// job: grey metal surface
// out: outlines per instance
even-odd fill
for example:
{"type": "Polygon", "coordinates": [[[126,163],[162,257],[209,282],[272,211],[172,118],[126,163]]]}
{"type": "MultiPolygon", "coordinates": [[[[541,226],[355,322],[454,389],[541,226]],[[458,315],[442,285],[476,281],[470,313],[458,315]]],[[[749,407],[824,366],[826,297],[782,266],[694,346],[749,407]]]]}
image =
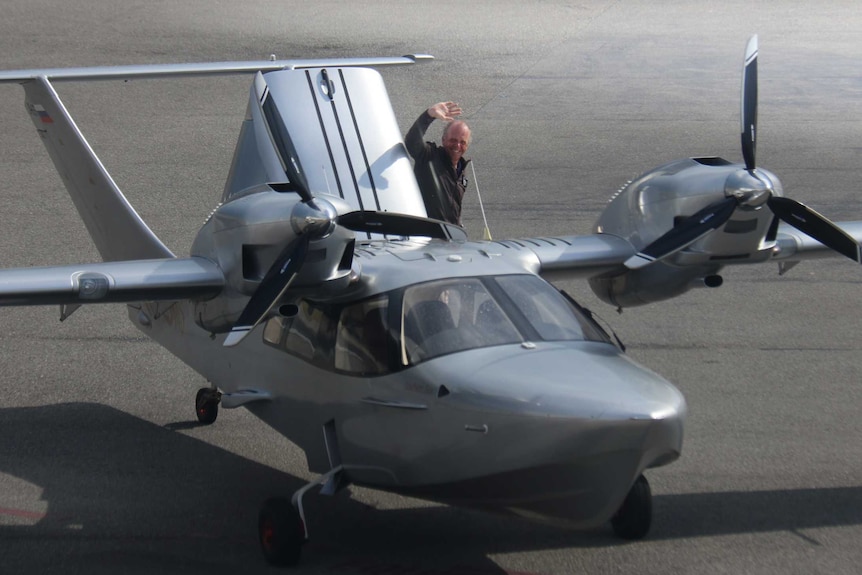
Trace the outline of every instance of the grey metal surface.
{"type": "Polygon", "coordinates": [[[190,298],[206,299],[219,293],[224,285],[224,278],[220,269],[212,262],[203,258],[174,258],[165,260],[145,260],[71,265],[67,266],[19,268],[0,271],[0,305],[44,305],[135,302],[144,298],[148,300],[172,300],[190,298]]]}
{"type": "Polygon", "coordinates": [[[53,81],[108,80],[124,80],[150,78],[164,78],[172,76],[199,76],[237,74],[253,74],[259,71],[264,72],[322,67],[361,66],[381,66],[408,65],[433,59],[431,55],[413,54],[400,57],[363,57],[359,55],[347,58],[300,59],[294,60],[255,60],[232,62],[169,63],[146,65],[117,65],[105,67],[65,67],[55,68],[49,67],[26,70],[10,70],[0,73],[0,83],[18,83],[44,76],[53,81]]]}
{"type": "MultiPolygon", "coordinates": [[[[855,2],[794,2],[773,6],[732,1],[709,7],[686,1],[661,9],[653,3],[456,3],[460,23],[418,16],[416,6],[321,10],[319,5],[266,2],[136,6],[107,14],[101,2],[14,3],[4,8],[1,68],[237,59],[277,52],[315,56],[426,51],[438,56],[434,64],[384,72],[402,130],[431,102],[457,98],[474,128],[473,156],[494,238],[587,233],[611,193],[635,174],[673,158],[713,153],[738,158],[738,63],[746,36],[760,33],[761,112],[758,162],[778,174],[788,194],[839,220],[862,220],[858,198],[859,85],[852,73],[862,56],[857,34],[862,17],[855,2]]],[[[817,572],[854,573],[859,563],[862,433],[858,423],[862,353],[853,311],[860,307],[859,269],[835,258],[801,264],[781,279],[764,265],[735,269],[720,289],[694,291],[674,301],[607,316],[635,358],[680,385],[691,408],[684,455],[676,464],[649,474],[656,497],[656,523],[650,539],[621,546],[607,530],[575,533],[489,517],[356,488],[351,499],[308,499],[314,539],[305,552],[304,573],[442,572],[509,573],[817,572]]],[[[108,306],[83,310],[60,326],[54,308],[4,310],[0,557],[10,572],[265,572],[253,533],[257,505],[273,492],[294,490],[305,477],[302,455],[243,410],[224,412],[212,428],[194,427],[191,400],[201,380],[130,327],[121,309],[108,306]]],[[[176,253],[186,254],[195,231],[220,195],[249,90],[245,78],[77,86],[70,83],[67,103],[103,160],[145,219],[176,253]]],[[[0,240],[5,265],[65,264],[98,259],[24,113],[19,86],[2,92],[4,227],[0,240]]],[[[468,196],[464,215],[474,234],[482,228],[477,202],[468,196]]],[[[567,287],[595,310],[608,310],[579,282],[567,287]]]]}

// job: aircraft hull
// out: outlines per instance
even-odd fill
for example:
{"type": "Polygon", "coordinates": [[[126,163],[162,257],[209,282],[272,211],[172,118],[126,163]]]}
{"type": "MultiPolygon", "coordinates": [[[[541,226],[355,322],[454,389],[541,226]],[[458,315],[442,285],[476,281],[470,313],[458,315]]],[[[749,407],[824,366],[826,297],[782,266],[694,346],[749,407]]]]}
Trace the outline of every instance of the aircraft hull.
{"type": "MultiPolygon", "coordinates": [[[[245,405],[252,413],[305,450],[310,471],[322,473],[340,464],[351,483],[445,503],[516,515],[561,526],[585,528],[605,522],[617,510],[637,477],[646,469],[674,462],[681,452],[686,404],[680,392],[663,378],[637,364],[612,345],[598,342],[539,342],[533,347],[515,344],[449,354],[402,371],[378,377],[354,377],[325,371],[270,346],[250,346],[241,353],[229,348],[214,356],[211,346],[221,346],[192,322],[186,306],[173,306],[143,329],[228,394],[244,388],[265,392],[266,399],[245,405]]],[[[130,317],[138,324],[140,312],[130,307],[130,317]]],[[[155,309],[144,308],[144,313],[156,316],[155,309]]]]}
{"type": "MultiPolygon", "coordinates": [[[[601,447],[589,454],[573,453],[556,461],[445,483],[417,486],[400,486],[390,490],[398,493],[456,506],[467,507],[496,513],[511,514],[535,521],[566,528],[590,528],[604,523],[618,510],[635,479],[646,467],[670,463],[680,455],[675,448],[666,449],[667,445],[681,445],[682,431],[681,421],[663,421],[631,426],[632,447],[607,450],[601,447]],[[651,444],[659,448],[646,456],[643,449],[651,444]]],[[[622,437],[617,429],[610,431],[622,437]]]]}
{"type": "MultiPolygon", "coordinates": [[[[467,351],[426,362],[401,374],[364,380],[345,378],[326,393],[331,398],[338,388],[342,399],[349,388],[358,393],[339,407],[319,406],[313,442],[322,443],[321,422],[333,421],[339,458],[351,483],[449,504],[511,514],[564,527],[589,528],[608,520],[619,507],[635,480],[646,469],[671,463],[681,455],[686,404],[680,392],[668,382],[635,363],[611,345],[592,342],[558,342],[527,350],[518,345],[467,351]]],[[[291,427],[314,412],[314,407],[279,409],[271,403],[248,406],[263,420],[290,437],[291,427]]],[[[313,380],[325,387],[323,374],[313,380]]],[[[310,463],[315,458],[305,443],[310,463]]]]}

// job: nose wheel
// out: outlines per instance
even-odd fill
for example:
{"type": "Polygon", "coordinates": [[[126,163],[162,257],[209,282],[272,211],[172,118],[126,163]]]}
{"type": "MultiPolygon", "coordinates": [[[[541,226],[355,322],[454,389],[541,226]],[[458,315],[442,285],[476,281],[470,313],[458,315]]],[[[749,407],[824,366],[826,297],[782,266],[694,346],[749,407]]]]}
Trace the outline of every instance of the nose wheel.
{"type": "Polygon", "coordinates": [[[301,548],[306,539],[304,524],[297,508],[293,506],[289,500],[282,498],[273,498],[265,501],[259,513],[258,527],[261,550],[267,562],[271,565],[281,567],[294,566],[300,561],[301,548]]]}
{"type": "Polygon", "coordinates": [[[210,388],[201,388],[197,393],[195,402],[197,419],[201,424],[208,425],[214,423],[218,415],[218,411],[221,395],[217,390],[210,388]]]}
{"type": "Polygon", "coordinates": [[[629,540],[638,540],[644,537],[649,531],[652,520],[652,499],[650,486],[646,478],[641,474],[631,488],[620,508],[612,518],[611,523],[616,534],[621,538],[629,540]]]}

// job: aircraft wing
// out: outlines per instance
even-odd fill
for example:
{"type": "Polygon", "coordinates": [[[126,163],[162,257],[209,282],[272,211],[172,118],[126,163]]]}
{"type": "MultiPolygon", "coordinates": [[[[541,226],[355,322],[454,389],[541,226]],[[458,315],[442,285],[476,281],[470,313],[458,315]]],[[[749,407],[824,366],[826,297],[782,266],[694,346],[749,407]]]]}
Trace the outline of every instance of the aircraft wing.
{"type": "Polygon", "coordinates": [[[167,301],[192,298],[207,299],[219,293],[224,285],[224,276],[216,264],[206,258],[192,257],[97,263],[93,264],[4,269],[0,270],[0,305],[8,306],[46,305],[61,304],[123,303],[142,301],[167,301]]]}
{"type": "MultiPolygon", "coordinates": [[[[839,255],[831,248],[814,239],[808,235],[789,225],[783,223],[779,226],[776,240],[777,252],[773,259],[778,260],[797,261],[807,259],[830,257],[835,257],[839,255]]],[[[859,243],[862,244],[862,221],[849,221],[845,222],[835,222],[836,225],[859,243]]]]}
{"type": "Polygon", "coordinates": [[[0,71],[0,83],[20,83],[43,77],[47,78],[53,82],[67,80],[71,81],[152,78],[176,76],[202,76],[236,74],[264,73],[278,70],[335,67],[372,67],[414,64],[418,62],[433,59],[432,55],[418,54],[399,57],[336,58],[246,61],[164,64],[151,64],[87,67],[0,71]]]}
{"type": "MultiPolygon", "coordinates": [[[[609,234],[594,234],[590,235],[557,237],[540,237],[511,240],[500,240],[492,242],[495,250],[503,250],[501,255],[508,255],[520,252],[528,260],[527,267],[533,267],[538,263],[538,268],[533,270],[549,281],[587,278],[611,271],[621,267],[624,261],[636,253],[634,246],[625,239],[609,234]],[[537,262],[532,259],[537,258],[537,262]]],[[[489,256],[495,255],[489,251],[489,256]]]]}
{"type": "MultiPolygon", "coordinates": [[[[626,239],[610,234],[599,233],[590,235],[555,237],[542,237],[492,242],[506,250],[524,250],[534,253],[539,267],[535,271],[550,281],[590,278],[609,273],[613,275],[626,272],[624,262],[637,253],[637,249],[626,239]]],[[[789,225],[781,224],[778,229],[772,255],[767,261],[784,262],[788,263],[837,256],[835,251],[789,225]]],[[[862,221],[835,222],[844,231],[862,245],[862,221]]],[[[751,264],[748,259],[722,261],[720,265],[751,264]]]]}

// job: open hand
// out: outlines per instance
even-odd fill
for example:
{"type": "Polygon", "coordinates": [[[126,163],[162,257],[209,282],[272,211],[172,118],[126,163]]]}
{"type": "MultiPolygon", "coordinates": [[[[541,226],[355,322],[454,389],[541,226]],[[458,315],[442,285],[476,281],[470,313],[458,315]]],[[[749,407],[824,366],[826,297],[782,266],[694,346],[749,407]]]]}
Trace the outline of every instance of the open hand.
{"type": "Polygon", "coordinates": [[[440,102],[428,108],[427,113],[433,118],[446,121],[451,121],[457,118],[456,117],[461,115],[462,111],[459,105],[453,102],[440,102]]]}

